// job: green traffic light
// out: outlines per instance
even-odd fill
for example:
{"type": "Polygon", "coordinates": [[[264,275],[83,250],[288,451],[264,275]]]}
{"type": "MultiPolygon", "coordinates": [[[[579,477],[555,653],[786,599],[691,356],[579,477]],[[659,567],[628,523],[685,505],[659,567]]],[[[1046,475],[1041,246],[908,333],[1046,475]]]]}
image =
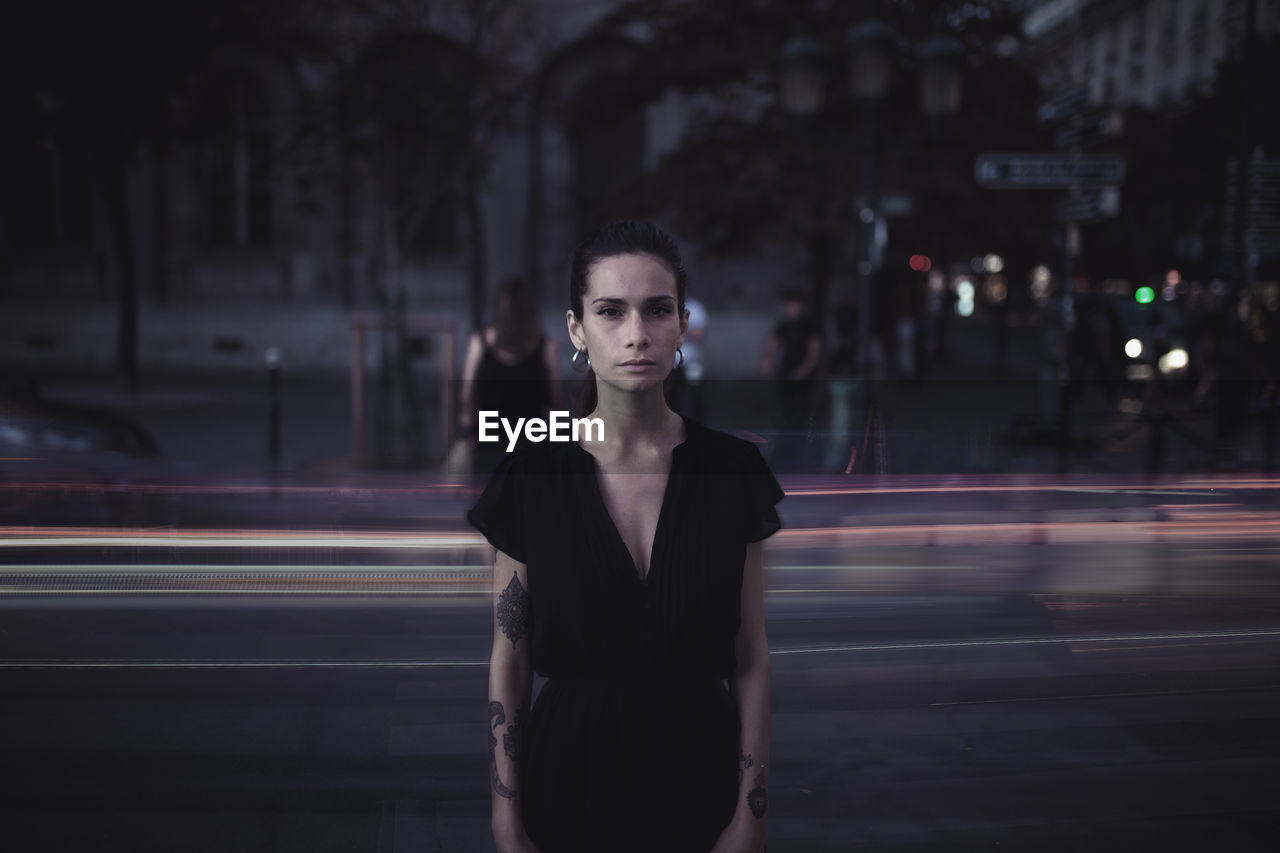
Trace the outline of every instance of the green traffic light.
{"type": "Polygon", "coordinates": [[[1141,304],[1148,304],[1153,302],[1155,298],[1154,288],[1147,286],[1143,286],[1138,288],[1134,295],[1135,301],[1141,304]]]}

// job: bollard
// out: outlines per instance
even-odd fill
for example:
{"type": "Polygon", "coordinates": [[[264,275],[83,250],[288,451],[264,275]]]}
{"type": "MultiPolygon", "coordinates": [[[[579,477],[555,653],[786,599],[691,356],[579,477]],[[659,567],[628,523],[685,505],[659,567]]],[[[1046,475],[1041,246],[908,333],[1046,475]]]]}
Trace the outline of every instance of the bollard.
{"type": "Polygon", "coordinates": [[[280,390],[280,350],[276,347],[269,347],[265,352],[264,358],[268,373],[268,453],[271,463],[278,463],[281,455],[281,413],[280,390]]]}

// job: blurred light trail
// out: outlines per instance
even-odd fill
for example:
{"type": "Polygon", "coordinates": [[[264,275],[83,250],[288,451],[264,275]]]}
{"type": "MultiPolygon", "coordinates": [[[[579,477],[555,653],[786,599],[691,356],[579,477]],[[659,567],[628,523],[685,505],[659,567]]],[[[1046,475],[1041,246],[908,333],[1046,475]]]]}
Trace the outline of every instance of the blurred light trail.
{"type": "Polygon", "coordinates": [[[1067,645],[1130,642],[1149,642],[1162,641],[1181,644],[1198,640],[1236,639],[1249,638],[1261,643],[1280,640],[1280,630],[1258,630],[1254,631],[1237,631],[1099,635],[1091,636],[1018,637],[898,643],[877,643],[836,646],[817,646],[770,650],[773,655],[821,654],[878,651],[907,651],[911,650],[1013,646],[1067,645]]]}
{"type": "Polygon", "coordinates": [[[65,547],[218,548],[267,548],[398,549],[429,550],[487,546],[486,542],[478,533],[452,532],[430,534],[402,532],[363,533],[350,535],[336,534],[331,531],[231,530],[171,531],[160,532],[129,531],[107,528],[28,527],[24,528],[0,528],[0,548],[65,547]]]}
{"type": "MultiPolygon", "coordinates": [[[[1104,475],[1063,476],[1048,474],[1010,475],[965,474],[936,476],[922,475],[891,475],[869,478],[829,475],[778,475],[788,496],[861,494],[1069,492],[1135,494],[1185,494],[1204,491],[1211,495],[1232,490],[1280,490],[1280,475],[1244,474],[1166,476],[1154,480],[1138,475],[1126,480],[1104,475]]],[[[94,494],[111,493],[169,495],[319,496],[341,501],[384,495],[429,495],[453,497],[463,501],[479,496],[481,488],[471,483],[445,482],[402,483],[376,481],[319,486],[266,483],[216,484],[152,483],[88,483],[80,481],[12,482],[0,482],[0,492],[45,491],[94,494]]]]}
{"type": "MultiPolygon", "coordinates": [[[[485,667],[490,663],[488,658],[462,659],[264,659],[36,660],[0,661],[0,670],[47,669],[370,669],[454,668],[485,667]]],[[[1163,642],[1162,648],[1179,648],[1211,644],[1197,641],[1228,638],[1263,643],[1280,641],[1280,630],[1139,634],[1123,634],[1081,637],[1014,637],[986,639],[891,643],[868,643],[838,646],[795,647],[770,649],[771,656],[782,657],[817,654],[958,649],[1052,645],[1109,644],[1124,642],[1163,642]]],[[[1073,698],[1060,697],[1024,697],[1016,701],[1073,698]]],[[[1257,685],[1252,689],[1280,689],[1280,684],[1257,685]]],[[[1015,700],[990,699],[975,701],[998,702],[1015,700]]],[[[1134,693],[1109,695],[1150,695],[1134,693]]]]}

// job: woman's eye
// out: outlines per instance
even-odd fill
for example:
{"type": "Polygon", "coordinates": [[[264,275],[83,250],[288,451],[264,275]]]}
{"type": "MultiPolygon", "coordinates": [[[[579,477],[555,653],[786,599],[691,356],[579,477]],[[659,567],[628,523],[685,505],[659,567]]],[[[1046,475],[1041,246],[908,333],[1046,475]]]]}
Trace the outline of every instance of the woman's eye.
{"type": "Polygon", "coordinates": [[[670,314],[671,310],[668,306],[662,305],[655,305],[650,309],[650,313],[654,315],[661,315],[670,314]]]}
{"type": "Polygon", "coordinates": [[[621,312],[617,308],[611,307],[603,307],[597,312],[599,316],[606,316],[610,317],[615,316],[621,316],[621,312]]]}

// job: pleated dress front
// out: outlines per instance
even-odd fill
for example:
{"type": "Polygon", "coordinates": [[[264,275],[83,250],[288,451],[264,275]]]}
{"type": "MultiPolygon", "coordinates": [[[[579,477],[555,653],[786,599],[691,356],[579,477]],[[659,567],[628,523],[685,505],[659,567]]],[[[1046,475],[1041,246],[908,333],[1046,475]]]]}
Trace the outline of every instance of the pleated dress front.
{"type": "Polygon", "coordinates": [[[467,519],[497,548],[527,566],[532,668],[547,679],[519,733],[521,809],[526,831],[542,853],[589,851],[708,851],[734,814],[738,792],[739,714],[725,683],[735,670],[734,644],[739,626],[742,574],[747,545],[770,535],[781,527],[775,505],[784,495],[755,445],[685,419],[686,440],[674,449],[646,577],[641,578],[602,498],[595,458],[577,443],[524,443],[498,467],[467,519]]]}

